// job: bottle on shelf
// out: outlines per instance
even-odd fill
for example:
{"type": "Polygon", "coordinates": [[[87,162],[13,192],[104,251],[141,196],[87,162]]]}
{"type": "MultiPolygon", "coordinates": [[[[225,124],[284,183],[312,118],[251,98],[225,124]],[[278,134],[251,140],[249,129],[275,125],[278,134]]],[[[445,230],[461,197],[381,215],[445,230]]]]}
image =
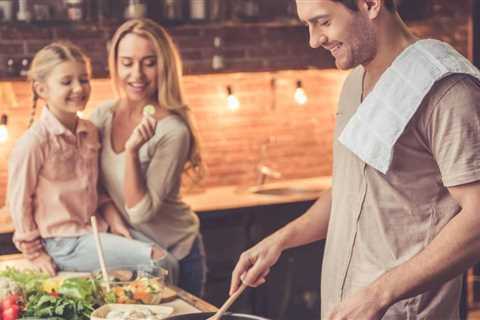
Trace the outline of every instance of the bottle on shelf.
{"type": "Polygon", "coordinates": [[[169,23],[182,21],[183,17],[183,2],[180,0],[163,0],[162,17],[165,22],[169,22],[169,23]]]}
{"type": "Polygon", "coordinates": [[[8,22],[13,20],[13,6],[14,8],[13,0],[0,0],[0,21],[4,22],[8,22]]]}
{"type": "Polygon", "coordinates": [[[68,20],[76,22],[81,21],[84,19],[85,12],[84,7],[84,1],[82,0],[65,0],[65,3],[68,20]]]}
{"type": "Polygon", "coordinates": [[[146,5],[144,1],[142,0],[129,0],[128,6],[126,7],[124,15],[125,19],[129,19],[140,18],[145,17],[146,13],[146,5]]]}
{"type": "Polygon", "coordinates": [[[203,21],[207,20],[207,0],[189,0],[189,4],[190,20],[195,21],[203,21]]]}
{"type": "Polygon", "coordinates": [[[227,4],[225,0],[211,0],[209,1],[208,10],[208,19],[211,21],[217,21],[215,22],[226,20],[227,4]]]}
{"type": "Polygon", "coordinates": [[[32,19],[32,14],[30,10],[28,0],[19,0],[18,3],[17,20],[19,21],[26,22],[30,22],[32,19]]]}

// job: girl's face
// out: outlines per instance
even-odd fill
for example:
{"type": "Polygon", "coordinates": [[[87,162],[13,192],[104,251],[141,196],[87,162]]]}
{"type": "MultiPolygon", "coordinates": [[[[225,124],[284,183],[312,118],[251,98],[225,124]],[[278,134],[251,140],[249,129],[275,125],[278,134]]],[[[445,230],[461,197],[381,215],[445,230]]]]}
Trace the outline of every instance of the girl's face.
{"type": "Polygon", "coordinates": [[[78,111],[84,110],[90,96],[91,90],[89,75],[85,64],[77,61],[66,61],[55,66],[46,79],[45,83],[36,83],[36,90],[40,97],[45,100],[51,111],[57,115],[74,114],[78,111]]]}
{"type": "Polygon", "coordinates": [[[154,46],[150,40],[144,37],[131,33],[129,33],[122,38],[118,45],[117,68],[120,86],[129,101],[137,103],[155,101],[158,88],[158,76],[159,72],[158,65],[159,63],[154,46]]]}

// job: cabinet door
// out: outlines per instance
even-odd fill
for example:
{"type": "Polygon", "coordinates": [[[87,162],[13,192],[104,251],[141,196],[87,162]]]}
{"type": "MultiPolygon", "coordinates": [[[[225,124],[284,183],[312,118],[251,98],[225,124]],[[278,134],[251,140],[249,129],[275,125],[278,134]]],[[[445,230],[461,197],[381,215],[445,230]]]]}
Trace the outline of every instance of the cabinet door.
{"type": "MultiPolygon", "coordinates": [[[[247,207],[240,209],[235,209],[200,213],[201,231],[205,245],[207,257],[207,279],[205,296],[204,299],[219,307],[227,300],[232,272],[241,253],[249,247],[250,242],[247,231],[251,222],[251,216],[247,207]]],[[[240,312],[251,313],[253,304],[249,289],[247,289],[231,308],[231,311],[240,312]]]]}
{"type": "MultiPolygon", "coordinates": [[[[320,316],[320,279],[324,242],[320,241],[309,245],[287,250],[271,270],[266,284],[254,290],[254,313],[273,319],[281,320],[286,319],[318,320],[320,316]]],[[[313,201],[278,205],[254,208],[254,223],[250,231],[252,240],[257,242],[300,216],[312,205],[313,201]]]]}

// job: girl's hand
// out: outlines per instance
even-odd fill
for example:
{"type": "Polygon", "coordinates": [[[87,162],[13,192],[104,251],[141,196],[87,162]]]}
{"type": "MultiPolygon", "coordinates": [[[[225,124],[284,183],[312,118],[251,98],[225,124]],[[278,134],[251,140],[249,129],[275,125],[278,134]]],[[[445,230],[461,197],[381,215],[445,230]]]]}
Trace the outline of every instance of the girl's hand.
{"type": "Polygon", "coordinates": [[[110,228],[111,233],[119,235],[127,238],[132,239],[126,223],[124,221],[120,213],[115,206],[111,202],[103,207],[103,216],[110,228]]]}
{"type": "Polygon", "coordinates": [[[40,237],[36,239],[31,241],[20,241],[19,244],[19,249],[27,260],[32,260],[38,257],[43,250],[43,246],[40,237]]]}
{"type": "Polygon", "coordinates": [[[142,145],[150,139],[154,135],[157,122],[157,120],[151,116],[144,116],[142,120],[139,125],[135,128],[125,144],[125,151],[136,154],[142,145]]]}
{"type": "Polygon", "coordinates": [[[37,258],[30,260],[36,267],[42,271],[47,273],[51,276],[55,276],[57,272],[57,267],[52,259],[43,249],[37,258]]]}

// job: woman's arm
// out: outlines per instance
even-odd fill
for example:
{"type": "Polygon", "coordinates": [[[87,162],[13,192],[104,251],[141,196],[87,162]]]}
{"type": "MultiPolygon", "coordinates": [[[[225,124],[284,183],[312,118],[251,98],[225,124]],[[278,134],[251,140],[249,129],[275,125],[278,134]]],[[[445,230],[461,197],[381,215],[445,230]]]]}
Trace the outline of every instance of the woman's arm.
{"type": "Polygon", "coordinates": [[[138,158],[138,153],[129,155],[126,161],[125,183],[124,187],[126,208],[132,223],[138,224],[143,223],[152,218],[162,205],[165,198],[176,184],[179,183],[188,155],[190,147],[190,133],[187,127],[183,126],[177,126],[164,135],[161,141],[157,143],[155,151],[150,162],[145,176],[141,175],[140,162],[138,158]]]}

